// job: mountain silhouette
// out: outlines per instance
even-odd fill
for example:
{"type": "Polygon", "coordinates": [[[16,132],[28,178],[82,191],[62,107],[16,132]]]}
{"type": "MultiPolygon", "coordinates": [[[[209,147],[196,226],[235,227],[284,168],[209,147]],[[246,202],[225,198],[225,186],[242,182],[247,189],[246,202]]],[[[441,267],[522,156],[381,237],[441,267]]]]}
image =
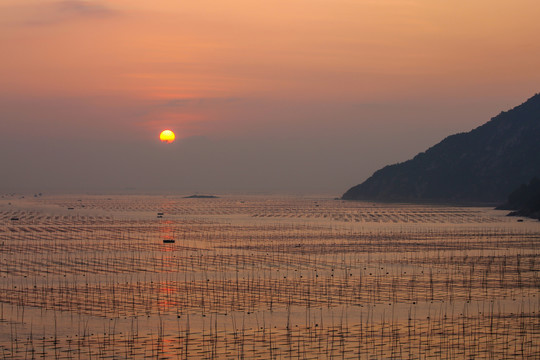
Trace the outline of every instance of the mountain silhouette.
{"type": "Polygon", "coordinates": [[[506,200],[507,196],[521,184],[529,182],[533,177],[540,177],[540,94],[536,94],[524,103],[508,111],[504,111],[486,123],[467,133],[461,133],[450,136],[434,146],[405,162],[387,166],[377,171],[364,182],[349,189],[341,198],[347,200],[393,201],[414,202],[489,203],[499,204],[506,200]]]}
{"type": "Polygon", "coordinates": [[[508,214],[511,216],[523,216],[540,219],[540,178],[533,178],[527,186],[527,184],[523,184],[509,195],[506,203],[498,207],[497,209],[512,210],[518,210],[508,214]]]}

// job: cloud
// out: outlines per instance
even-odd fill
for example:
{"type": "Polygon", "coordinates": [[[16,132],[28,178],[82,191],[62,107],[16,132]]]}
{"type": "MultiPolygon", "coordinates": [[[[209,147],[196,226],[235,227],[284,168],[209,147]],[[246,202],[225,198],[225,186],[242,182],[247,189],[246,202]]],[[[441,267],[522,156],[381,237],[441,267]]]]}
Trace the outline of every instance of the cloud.
{"type": "Polygon", "coordinates": [[[60,1],[53,4],[57,11],[66,13],[72,15],[96,17],[110,16],[116,14],[116,12],[110,8],[98,3],[94,1],[80,0],[63,0],[65,1],[60,1]]]}
{"type": "Polygon", "coordinates": [[[84,0],[63,0],[31,6],[28,6],[25,12],[26,14],[24,24],[32,26],[47,26],[65,22],[84,18],[89,19],[99,19],[108,18],[117,15],[118,11],[110,7],[96,1],[84,0]]]}
{"type": "Polygon", "coordinates": [[[221,98],[176,98],[172,99],[160,104],[159,106],[168,108],[189,107],[189,106],[196,107],[213,105],[217,105],[228,104],[238,102],[242,100],[242,98],[236,97],[227,97],[221,98]]]}

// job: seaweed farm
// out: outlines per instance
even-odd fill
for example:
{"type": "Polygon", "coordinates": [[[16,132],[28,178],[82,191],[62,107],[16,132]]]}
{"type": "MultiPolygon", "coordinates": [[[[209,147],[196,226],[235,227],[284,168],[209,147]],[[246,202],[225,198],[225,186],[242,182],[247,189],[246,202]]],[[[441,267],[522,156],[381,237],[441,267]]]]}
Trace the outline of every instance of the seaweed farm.
{"type": "Polygon", "coordinates": [[[540,359],[540,221],[518,219],[489,208],[385,204],[338,201],[320,197],[234,196],[189,199],[178,196],[106,196],[70,195],[23,198],[5,195],[0,201],[0,359],[462,359],[540,359]]]}

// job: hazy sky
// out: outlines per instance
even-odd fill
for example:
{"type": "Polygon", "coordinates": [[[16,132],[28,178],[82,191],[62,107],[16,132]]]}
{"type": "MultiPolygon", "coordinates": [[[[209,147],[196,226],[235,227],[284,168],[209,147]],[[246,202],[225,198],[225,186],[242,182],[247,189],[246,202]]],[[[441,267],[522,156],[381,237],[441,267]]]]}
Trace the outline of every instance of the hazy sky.
{"type": "Polygon", "coordinates": [[[540,91],[539,0],[274,0],[270,1],[242,0],[153,0],[0,0],[0,191],[176,191],[182,193],[266,192],[329,193],[340,194],[386,164],[403,161],[453,133],[468,131],[540,91]],[[169,145],[159,143],[159,132],[168,127],[176,133],[177,141],[169,145]]]}

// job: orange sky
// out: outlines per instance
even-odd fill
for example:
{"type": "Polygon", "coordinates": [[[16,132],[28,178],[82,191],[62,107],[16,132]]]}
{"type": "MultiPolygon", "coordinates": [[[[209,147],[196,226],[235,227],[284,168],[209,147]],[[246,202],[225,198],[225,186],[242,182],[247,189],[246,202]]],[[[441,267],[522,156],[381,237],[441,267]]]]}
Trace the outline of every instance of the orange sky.
{"type": "Polygon", "coordinates": [[[402,96],[406,88],[419,97],[426,93],[453,94],[466,84],[478,90],[489,90],[492,85],[537,84],[539,75],[534,71],[540,57],[540,48],[538,44],[540,3],[536,1],[395,1],[378,0],[368,1],[315,0],[255,1],[249,0],[180,2],[176,1],[55,1],[3,0],[0,6],[0,39],[4,55],[0,60],[4,91],[42,95],[75,94],[126,94],[143,98],[236,97],[298,97],[306,99],[334,98],[361,101],[402,96]]]}
{"type": "Polygon", "coordinates": [[[354,110],[367,104],[389,105],[388,112],[376,119],[390,125],[412,118],[411,126],[429,126],[439,130],[424,138],[426,145],[449,131],[469,130],[510,106],[514,106],[539,91],[540,35],[540,2],[536,0],[477,0],[473,1],[395,0],[290,0],[257,1],[249,0],[156,1],[136,0],[3,0],[0,4],[0,101],[11,105],[0,113],[0,130],[6,134],[24,131],[46,136],[79,132],[98,138],[103,133],[122,131],[137,139],[150,139],[163,128],[175,128],[178,137],[203,136],[209,137],[278,136],[285,125],[299,136],[309,126],[313,138],[321,137],[338,122],[348,135],[353,131],[370,132],[365,116],[374,116],[372,110],[354,110]],[[422,114],[422,105],[427,103],[445,113],[454,106],[468,109],[470,116],[460,117],[452,126],[444,116],[436,118],[433,108],[422,114]],[[75,107],[86,110],[84,117],[75,116],[75,107]]]}

